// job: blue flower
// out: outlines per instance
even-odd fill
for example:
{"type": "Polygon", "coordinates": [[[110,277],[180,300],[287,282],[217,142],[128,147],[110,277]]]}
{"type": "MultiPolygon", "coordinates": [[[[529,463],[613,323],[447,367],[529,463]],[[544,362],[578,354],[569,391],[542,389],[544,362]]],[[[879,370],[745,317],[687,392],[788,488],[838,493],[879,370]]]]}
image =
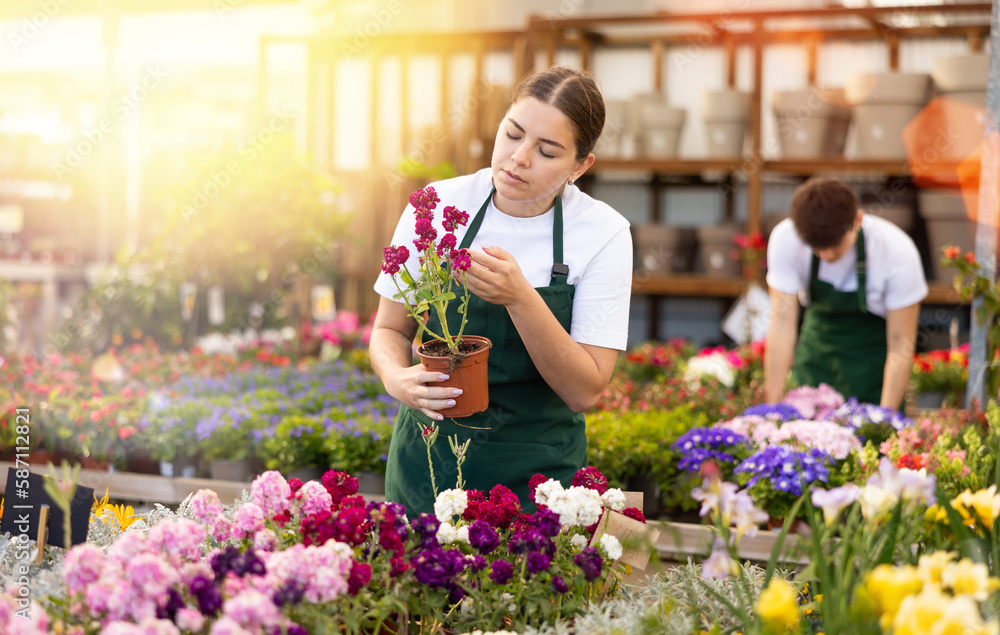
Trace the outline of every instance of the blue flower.
{"type": "Polygon", "coordinates": [[[759,404],[748,408],[739,416],[761,416],[769,420],[777,422],[783,422],[793,420],[802,419],[803,417],[799,410],[787,403],[778,403],[776,404],[759,404]]]}

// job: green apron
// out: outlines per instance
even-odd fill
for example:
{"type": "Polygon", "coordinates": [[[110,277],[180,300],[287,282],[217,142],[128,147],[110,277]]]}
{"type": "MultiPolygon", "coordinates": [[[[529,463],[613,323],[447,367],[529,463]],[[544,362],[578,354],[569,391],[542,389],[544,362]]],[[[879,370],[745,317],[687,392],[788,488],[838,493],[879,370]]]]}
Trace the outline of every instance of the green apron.
{"type": "Polygon", "coordinates": [[[866,290],[866,257],[863,231],[859,229],[856,244],[856,270],[858,289],[853,292],[836,291],[831,284],[818,280],[819,258],[814,254],[812,258],[809,288],[811,300],[805,314],[798,344],[795,351],[791,378],[800,385],[816,387],[821,383],[827,383],[847,398],[852,396],[864,403],[880,404],[887,351],[886,319],[867,311],[866,290]]]}
{"type": "MultiPolygon", "coordinates": [[[[584,416],[573,412],[542,378],[532,361],[505,307],[487,302],[472,294],[470,298],[465,333],[488,337],[492,343],[488,361],[490,405],[486,411],[458,419],[445,419],[436,423],[440,429],[439,437],[431,449],[438,492],[455,487],[457,475],[456,462],[447,439],[456,435],[460,443],[471,439],[462,471],[466,489],[476,489],[488,493],[497,484],[505,485],[517,493],[525,512],[533,512],[536,506],[530,499],[528,481],[534,474],[541,473],[568,486],[576,471],[586,465],[587,453],[584,416]]],[[[386,482],[386,500],[404,504],[411,515],[433,511],[434,496],[429,473],[427,451],[421,433],[432,421],[421,412],[403,405],[396,420],[387,463],[386,482]]],[[[568,269],[563,263],[563,218],[561,198],[557,196],[554,208],[552,277],[549,286],[535,288],[561,325],[570,332],[574,287],[567,282],[568,269]]],[[[459,248],[468,248],[481,225],[492,197],[492,190],[466,232],[459,248]]],[[[451,302],[447,314],[450,332],[457,333],[461,317],[457,311],[458,302],[451,302]]],[[[433,314],[428,324],[432,329],[440,324],[433,314]]]]}

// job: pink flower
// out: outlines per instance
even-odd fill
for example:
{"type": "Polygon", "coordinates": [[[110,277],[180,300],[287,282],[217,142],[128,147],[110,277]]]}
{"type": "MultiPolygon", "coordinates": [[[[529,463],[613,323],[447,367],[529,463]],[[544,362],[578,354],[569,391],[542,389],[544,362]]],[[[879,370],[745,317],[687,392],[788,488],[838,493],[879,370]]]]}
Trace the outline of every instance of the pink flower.
{"type": "Polygon", "coordinates": [[[437,249],[438,256],[443,256],[456,247],[457,243],[455,235],[451,233],[446,233],[439,242],[437,249]]]}
{"type": "Polygon", "coordinates": [[[290,504],[291,490],[287,482],[279,472],[270,469],[258,476],[251,484],[251,493],[255,501],[269,518],[284,512],[290,510],[290,504]]]}
{"type": "Polygon", "coordinates": [[[251,635],[251,632],[244,629],[238,623],[228,616],[223,616],[212,624],[209,635],[251,635]]]}
{"type": "Polygon", "coordinates": [[[384,261],[381,270],[390,275],[398,274],[400,267],[410,258],[409,250],[404,246],[391,246],[383,248],[384,261]]]}
{"type": "Polygon", "coordinates": [[[433,210],[441,199],[436,195],[436,190],[432,187],[428,186],[409,195],[409,203],[414,207],[419,209],[421,208],[433,210]]]}
{"type": "Polygon", "coordinates": [[[268,564],[270,570],[281,580],[294,580],[306,585],[304,596],[307,601],[315,604],[332,601],[348,590],[348,581],[353,561],[349,555],[351,549],[341,543],[330,541],[322,546],[306,546],[299,544],[280,552],[274,553],[268,564]]]}
{"type": "Polygon", "coordinates": [[[471,257],[466,249],[459,249],[451,252],[449,256],[451,259],[454,268],[460,271],[467,271],[471,266],[471,257]]]}
{"type": "Polygon", "coordinates": [[[217,542],[222,543],[230,539],[233,535],[233,529],[232,522],[225,516],[220,513],[212,522],[209,528],[212,536],[217,542]]]}
{"type": "Polygon", "coordinates": [[[178,610],[175,620],[178,627],[184,631],[197,632],[201,632],[204,626],[205,618],[199,610],[191,608],[183,608],[178,610]]]}
{"type": "Polygon", "coordinates": [[[234,597],[225,601],[223,605],[223,614],[231,618],[241,626],[252,632],[271,632],[280,625],[281,614],[270,598],[258,591],[250,589],[245,591],[234,597]]]}
{"type": "Polygon", "coordinates": [[[222,505],[216,492],[206,489],[199,489],[192,497],[190,504],[191,511],[195,518],[205,524],[211,522],[214,518],[222,513],[222,505]]]}
{"type": "Polygon", "coordinates": [[[234,537],[241,539],[249,538],[264,527],[265,520],[263,512],[260,507],[253,503],[246,503],[237,508],[234,514],[233,523],[233,529],[234,537]]]}
{"type": "Polygon", "coordinates": [[[73,547],[66,555],[63,566],[63,573],[66,581],[69,594],[73,595],[84,592],[89,584],[96,582],[99,578],[106,560],[102,550],[91,544],[86,543],[73,547]]]}
{"type": "Polygon", "coordinates": [[[120,566],[141,554],[150,552],[152,548],[142,536],[137,533],[129,533],[127,532],[117,539],[109,548],[107,552],[108,560],[120,566]]]}
{"type": "Polygon", "coordinates": [[[205,528],[191,520],[183,519],[170,520],[159,523],[150,530],[148,536],[148,544],[156,550],[166,556],[173,567],[178,567],[185,562],[195,562],[201,559],[201,545],[206,537],[205,528]]]}
{"type": "Polygon", "coordinates": [[[299,494],[302,499],[302,515],[311,515],[329,509],[333,504],[332,497],[323,485],[315,481],[309,481],[300,488],[299,494]]]}
{"type": "Polygon", "coordinates": [[[257,531],[254,535],[254,545],[256,549],[263,551],[272,551],[277,547],[278,543],[276,534],[270,529],[264,529],[257,531]]]}

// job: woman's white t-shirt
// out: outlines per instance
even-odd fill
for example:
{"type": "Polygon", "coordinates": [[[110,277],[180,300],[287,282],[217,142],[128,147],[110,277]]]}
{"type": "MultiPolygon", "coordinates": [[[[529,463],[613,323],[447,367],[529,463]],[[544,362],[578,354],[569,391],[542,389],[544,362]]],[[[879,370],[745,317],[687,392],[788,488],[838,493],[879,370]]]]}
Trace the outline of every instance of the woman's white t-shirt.
{"type": "MultiPolygon", "coordinates": [[[[880,217],[864,214],[862,218],[866,257],[866,286],[867,310],[884,318],[887,311],[904,308],[919,302],[926,297],[928,289],[919,253],[911,238],[898,226],[880,217]]],[[[780,292],[798,295],[803,305],[808,306],[809,281],[813,251],[801,239],[795,230],[791,219],[785,219],[774,228],[768,241],[766,281],[770,287],[780,292]]],[[[851,248],[835,263],[820,261],[817,276],[819,280],[829,283],[838,291],[848,292],[857,290],[856,249],[851,248]]]]}
{"type": "MultiPolygon", "coordinates": [[[[567,185],[562,194],[563,220],[563,259],[569,269],[568,282],[575,287],[570,335],[578,343],[624,350],[627,343],[632,274],[632,244],[628,221],[606,204],[590,197],[575,186],[567,185]]],[[[526,279],[535,287],[548,286],[551,279],[554,209],[532,218],[512,217],[498,210],[491,201],[481,226],[470,246],[471,250],[482,251],[482,246],[497,246],[510,253],[519,265],[526,279]]],[[[485,168],[476,173],[431,184],[441,199],[435,210],[434,223],[440,239],[444,232],[441,224],[443,207],[452,205],[468,213],[470,223],[492,190],[491,169],[485,168]]],[[[412,242],[416,238],[414,208],[408,204],[393,234],[392,245],[406,245],[410,252],[409,271],[415,274],[418,266],[418,255],[412,242]]],[[[373,288],[382,296],[391,299],[398,291],[391,277],[381,272],[373,288]]],[[[468,226],[458,228],[455,233],[460,245],[468,226]]]]}

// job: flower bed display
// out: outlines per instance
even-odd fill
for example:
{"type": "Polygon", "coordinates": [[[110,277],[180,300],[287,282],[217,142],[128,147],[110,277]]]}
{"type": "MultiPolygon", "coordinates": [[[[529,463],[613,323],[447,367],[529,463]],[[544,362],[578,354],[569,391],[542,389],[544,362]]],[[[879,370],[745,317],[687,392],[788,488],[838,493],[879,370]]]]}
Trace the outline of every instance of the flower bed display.
{"type": "MultiPolygon", "coordinates": [[[[438,494],[434,513],[408,519],[400,504],[367,501],[356,495],[357,480],[343,473],[329,471],[321,481],[287,481],[275,471],[263,472],[251,485],[251,498],[225,508],[213,491],[200,490],[174,512],[161,507],[137,521],[122,510],[103,508],[95,512],[88,543],[64,550],[47,548],[45,563],[25,576],[32,598],[20,615],[16,586],[0,594],[0,632],[24,635],[57,631],[75,633],[294,633],[431,633],[539,627],[581,614],[589,601],[617,595],[623,544],[609,531],[617,515],[639,525],[644,519],[638,510],[624,508],[624,495],[593,469],[581,470],[569,488],[538,475],[533,482],[537,514],[523,514],[514,493],[500,485],[488,493],[450,489],[438,494]]],[[[12,551],[8,536],[0,538],[0,582],[19,575],[7,551],[12,551]]]]}

